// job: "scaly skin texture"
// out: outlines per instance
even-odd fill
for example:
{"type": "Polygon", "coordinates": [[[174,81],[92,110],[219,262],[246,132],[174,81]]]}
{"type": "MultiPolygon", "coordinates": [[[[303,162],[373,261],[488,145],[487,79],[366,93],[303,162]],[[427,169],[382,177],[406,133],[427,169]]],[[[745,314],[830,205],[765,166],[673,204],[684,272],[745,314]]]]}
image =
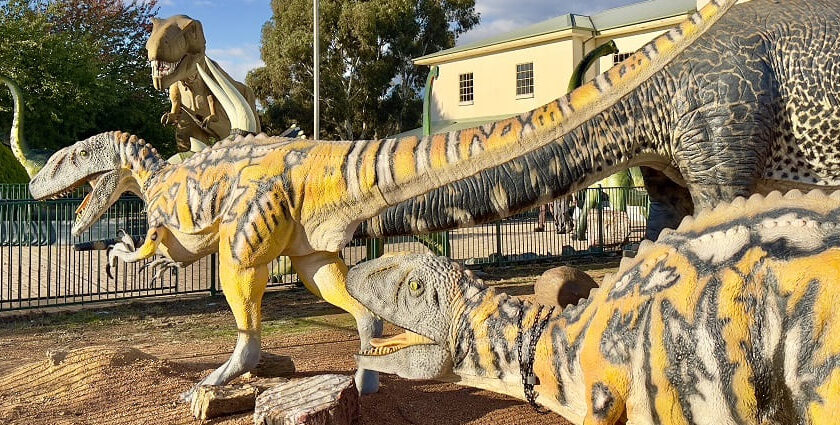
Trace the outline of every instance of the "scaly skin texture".
{"type": "MultiPolygon", "coordinates": [[[[731,7],[735,0],[713,1],[696,15],[593,82],[545,106],[518,117],[477,128],[419,138],[337,142],[300,140],[251,136],[220,141],[180,164],[163,166],[155,151],[123,134],[109,133],[82,141],[55,154],[29,185],[35,199],[58,195],[77,184],[94,182],[94,191],[84,202],[73,229],[75,234],[87,229],[124,190],[136,191],[146,201],[150,229],[144,243],[137,248],[129,239],[115,245],[108,260],[142,261],[156,254],[165,257],[155,264],[161,267],[186,264],[218,251],[223,290],[236,319],[240,337],[229,361],[203,380],[201,384],[224,384],[254,366],[259,359],[260,305],[268,277],[268,264],[279,255],[289,256],[298,275],[312,292],[354,315],[364,349],[382,327],[345,289],[346,266],[337,253],[350,241],[358,225],[394,205],[390,212],[369,222],[366,228],[379,234],[418,233],[500,218],[585,186],[615,172],[624,163],[634,166],[667,153],[654,143],[633,149],[635,137],[608,150],[583,137],[585,130],[613,140],[623,134],[601,131],[605,115],[627,113],[627,99],[636,98],[650,86],[652,78],[677,59],[731,7]],[[399,212],[399,226],[382,218],[399,212]]],[[[360,370],[356,384],[364,393],[376,390],[377,376],[360,370]]],[[[642,119],[643,104],[637,104],[634,112],[642,119]]]]}
{"type": "MultiPolygon", "coordinates": [[[[648,236],[652,241],[662,228],[676,226],[684,215],[740,196],[794,188],[836,188],[840,182],[840,106],[840,71],[827,64],[840,63],[840,0],[755,0],[734,7],[725,17],[671,60],[668,37],[661,37],[634,56],[562,99],[512,120],[510,132],[527,134],[533,126],[559,119],[565,122],[554,143],[542,144],[501,167],[493,167],[390,208],[368,223],[365,235],[408,233],[421,229],[440,230],[466,222],[484,222],[501,210],[518,211],[536,197],[551,200],[631,166],[645,166],[645,182],[654,202],[648,236]],[[629,75],[649,69],[651,57],[655,64],[665,63],[662,68],[642,78],[639,86],[617,97],[609,95],[624,87],[629,75]],[[569,116],[588,116],[584,121],[568,122],[569,116]],[[582,112],[591,107],[592,114],[582,112]]],[[[460,132],[483,139],[507,123],[496,123],[460,132]]]]}
{"type": "MultiPolygon", "coordinates": [[[[231,134],[231,118],[208,87],[207,83],[199,76],[198,67],[204,67],[206,44],[201,23],[184,15],[176,15],[165,19],[153,19],[153,29],[146,46],[148,58],[152,63],[152,80],[156,89],[161,90],[169,88],[172,109],[161,117],[162,124],[176,125],[176,139],[179,151],[186,152],[190,150],[190,136],[206,143],[224,139],[231,134]]],[[[239,129],[259,132],[259,123],[255,105],[255,97],[250,87],[233,80],[225,71],[220,71],[221,75],[233,84],[244,98],[256,121],[256,129],[239,129]]]]}
{"type": "Polygon", "coordinates": [[[817,190],[805,196],[795,190],[783,197],[778,192],[735,201],[686,219],[676,231],[664,231],[656,243],[644,242],[636,258],[623,261],[618,272],[578,304],[549,316],[530,303],[493,291],[450,260],[425,254],[386,257],[357,265],[348,276],[347,291],[375,314],[409,331],[402,336],[372,341],[375,348],[358,355],[360,366],[413,378],[444,379],[525,398],[519,359],[532,357],[517,348],[517,335],[521,332],[525,347],[536,336],[534,364],[539,402],[577,424],[615,424],[624,414],[630,424],[836,424],[836,406],[840,405],[840,314],[837,309],[840,289],[840,192],[829,197],[817,190]],[[543,333],[535,334],[534,321],[548,321],[543,333]]]}

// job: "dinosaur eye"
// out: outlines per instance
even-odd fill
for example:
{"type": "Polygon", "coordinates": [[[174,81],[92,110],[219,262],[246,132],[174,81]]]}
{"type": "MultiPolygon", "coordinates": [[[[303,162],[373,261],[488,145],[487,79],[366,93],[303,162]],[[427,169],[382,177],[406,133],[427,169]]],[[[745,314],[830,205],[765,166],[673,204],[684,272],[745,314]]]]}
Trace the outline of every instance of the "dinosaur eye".
{"type": "Polygon", "coordinates": [[[87,157],[88,155],[88,151],[84,150],[81,150],[79,153],[80,156],[83,157],[87,157]]]}
{"type": "Polygon", "coordinates": [[[416,293],[421,291],[422,289],[422,285],[419,281],[415,280],[411,280],[408,284],[411,291],[411,292],[416,293]]]}

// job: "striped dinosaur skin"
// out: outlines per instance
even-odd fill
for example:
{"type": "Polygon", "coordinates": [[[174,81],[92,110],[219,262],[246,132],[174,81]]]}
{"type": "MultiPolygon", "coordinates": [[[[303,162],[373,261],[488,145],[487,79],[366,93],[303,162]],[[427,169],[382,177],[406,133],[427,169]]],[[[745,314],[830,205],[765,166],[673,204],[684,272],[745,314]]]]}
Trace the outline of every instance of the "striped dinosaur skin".
{"type": "MultiPolygon", "coordinates": [[[[79,142],[54,155],[29,185],[36,200],[57,195],[86,181],[96,185],[74,227],[74,235],[87,229],[124,190],[136,191],[147,203],[149,233],[138,248],[129,237],[116,244],[109,254],[109,263],[142,261],[156,254],[165,257],[154,262],[157,268],[188,264],[208,254],[219,252],[221,286],[236,319],[239,335],[231,358],[199,384],[222,385],[256,365],[260,354],[261,301],[268,279],[268,264],[279,255],[289,256],[299,277],[314,294],[351,313],[356,319],[363,349],[381,329],[381,323],[347,293],[345,283],[347,267],[337,253],[350,241],[358,225],[389,207],[404,208],[405,202],[421,204],[427,199],[438,200],[435,214],[418,216],[408,213],[412,225],[406,228],[380,228],[381,233],[421,232],[447,226],[464,225],[509,215],[526,206],[536,205],[566,188],[577,189],[614,172],[623,164],[601,165],[602,161],[633,157],[632,165],[654,157],[655,145],[626,156],[619,147],[601,150],[571,150],[567,140],[578,140],[580,129],[604,124],[598,117],[644,84],[704,34],[736,1],[714,0],[694,16],[612,70],[557,101],[522,116],[478,128],[421,138],[329,142],[252,136],[223,140],[178,165],[165,165],[149,146],[120,133],[107,133],[79,142]],[[427,196],[453,191],[446,199],[427,196]],[[86,160],[66,161],[81,158],[81,151],[91,154],[86,160]]],[[[377,376],[360,370],[356,383],[363,393],[377,390],[377,376]]]]}
{"type": "MultiPolygon", "coordinates": [[[[654,202],[652,222],[647,237],[653,241],[661,228],[677,226],[683,216],[736,197],[775,190],[837,188],[840,183],[840,154],[836,142],[840,136],[840,73],[831,65],[840,61],[840,0],[756,0],[734,7],[721,21],[672,58],[672,40],[694,33],[690,22],[654,41],[633,56],[567,97],[504,123],[496,123],[446,136],[448,140],[484,139],[508,125],[524,141],[544,128],[560,128],[551,136],[536,136],[547,143],[510,145],[514,159],[498,167],[490,167],[409,200],[392,206],[368,222],[360,234],[374,236],[441,230],[468,223],[480,223],[531,206],[536,198],[548,202],[617,171],[643,165],[647,188],[654,202]]],[[[454,156],[463,151],[439,139],[437,150],[454,156]]],[[[433,142],[422,146],[429,153],[433,142]]]]}
{"type": "Polygon", "coordinates": [[[840,283],[840,192],[829,197],[818,190],[805,195],[795,190],[782,197],[779,192],[734,201],[685,219],[677,231],[665,231],[656,243],[646,242],[635,259],[625,259],[614,277],[610,277],[586,299],[548,317],[530,303],[493,291],[450,260],[425,254],[386,257],[357,265],[348,274],[348,292],[374,313],[407,330],[404,335],[372,341],[375,348],[358,355],[360,366],[413,378],[440,378],[524,398],[516,339],[521,329],[525,345],[533,338],[534,320],[548,320],[545,330],[537,338],[534,366],[540,403],[577,424],[613,424],[624,415],[631,424],[834,424],[840,399],[840,283]]]}

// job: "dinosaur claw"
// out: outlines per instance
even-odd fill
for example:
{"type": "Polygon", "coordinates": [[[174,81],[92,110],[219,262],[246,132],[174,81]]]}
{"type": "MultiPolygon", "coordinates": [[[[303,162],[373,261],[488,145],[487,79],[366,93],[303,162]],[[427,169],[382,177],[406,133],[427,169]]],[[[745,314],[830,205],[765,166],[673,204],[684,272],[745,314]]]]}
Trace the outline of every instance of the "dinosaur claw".
{"type": "Polygon", "coordinates": [[[128,234],[125,230],[121,229],[119,230],[118,231],[118,237],[120,237],[121,241],[128,247],[129,247],[131,251],[135,251],[136,249],[134,238],[128,234]],[[123,236],[119,236],[121,234],[123,236]]]}

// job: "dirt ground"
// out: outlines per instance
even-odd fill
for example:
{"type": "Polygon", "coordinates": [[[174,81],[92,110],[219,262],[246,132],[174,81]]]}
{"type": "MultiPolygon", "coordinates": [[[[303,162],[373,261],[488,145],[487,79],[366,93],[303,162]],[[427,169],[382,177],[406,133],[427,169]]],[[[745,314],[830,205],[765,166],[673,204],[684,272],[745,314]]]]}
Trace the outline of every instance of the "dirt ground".
{"type": "MultiPolygon", "coordinates": [[[[30,313],[26,315],[0,317],[0,424],[195,424],[187,406],[178,402],[178,395],[227,359],[235,341],[235,325],[224,299],[204,297],[137,302],[112,307],[94,306],[73,311],[30,313]],[[88,347],[63,358],[66,351],[88,347]]],[[[539,415],[523,402],[486,391],[430,381],[411,381],[383,374],[379,393],[362,397],[362,424],[568,424],[555,414],[539,415]]],[[[352,317],[315,297],[302,288],[291,287],[266,294],[264,302],[263,351],[291,356],[298,371],[291,378],[327,373],[353,374],[355,366],[352,355],[358,350],[358,339],[352,317]]],[[[533,293],[533,283],[538,275],[557,263],[525,266],[485,269],[479,272],[489,283],[510,294],[526,297],[533,293]]],[[[617,262],[578,265],[600,282],[604,274],[614,272],[617,262]]],[[[252,424],[252,413],[207,421],[212,424],[252,424]]],[[[389,327],[386,334],[397,331],[389,327]]]]}

